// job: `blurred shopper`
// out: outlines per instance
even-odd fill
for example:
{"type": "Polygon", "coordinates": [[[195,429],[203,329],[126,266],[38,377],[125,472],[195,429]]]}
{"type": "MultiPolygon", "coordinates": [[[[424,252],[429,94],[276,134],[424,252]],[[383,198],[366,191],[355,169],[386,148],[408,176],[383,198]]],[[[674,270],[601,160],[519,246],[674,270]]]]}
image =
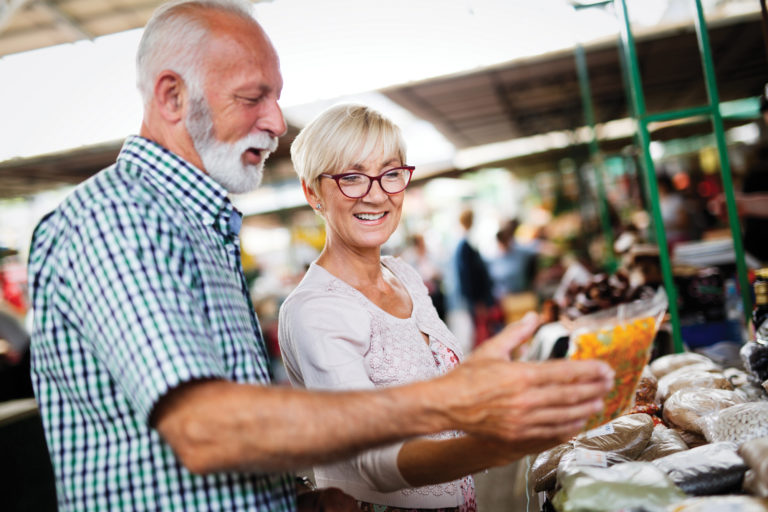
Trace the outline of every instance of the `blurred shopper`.
{"type": "MultiPolygon", "coordinates": [[[[337,393],[309,392],[271,386],[268,357],[242,272],[238,236],[242,218],[227,195],[257,187],[265,160],[287,128],[277,101],[283,85],[275,49],[253,15],[250,1],[204,0],[163,4],[148,22],[137,51],[138,81],[145,105],[140,135],[128,137],[114,164],[81,185],[37,225],[29,254],[29,282],[34,314],[31,348],[33,382],[54,467],[60,511],[147,510],[208,511],[291,511],[297,508],[296,484],[290,470],[348,457],[362,449],[455,428],[533,451],[575,433],[607,388],[610,371],[596,362],[534,368],[505,360],[505,345],[516,343],[524,328],[507,332],[494,347],[438,380],[398,387],[337,393]]],[[[343,510],[355,508],[354,501],[339,491],[300,495],[297,506],[343,510]]]]}
{"type": "Polygon", "coordinates": [[[530,290],[532,281],[536,273],[536,260],[538,252],[533,246],[517,243],[515,235],[520,222],[516,219],[512,219],[501,226],[496,235],[499,252],[497,256],[489,260],[488,268],[493,284],[493,292],[497,300],[502,300],[505,296],[530,290]]]}
{"type": "Polygon", "coordinates": [[[416,269],[423,280],[433,304],[441,320],[445,320],[445,299],[442,287],[443,281],[439,263],[437,264],[435,256],[429,251],[423,235],[417,233],[410,236],[408,247],[401,253],[401,258],[416,269]]]}
{"type": "MultiPolygon", "coordinates": [[[[290,150],[307,201],[326,222],[326,245],[301,282],[282,304],[279,319],[279,341],[291,383],[300,387],[335,391],[387,388],[449,375],[465,366],[458,363],[464,357],[453,335],[439,318],[420,274],[401,258],[381,255],[381,248],[398,227],[406,189],[415,167],[406,165],[405,148],[399,128],[381,114],[363,105],[338,105],[323,112],[300,132],[290,150]]],[[[338,487],[360,500],[362,510],[381,512],[400,509],[476,510],[472,473],[488,467],[506,464],[527,452],[540,450],[542,442],[500,444],[484,436],[447,430],[428,437],[414,437],[369,450],[335,464],[315,466],[315,477],[319,485],[338,487]]],[[[529,336],[537,324],[533,314],[523,322],[510,327],[475,355],[498,350],[500,340],[506,339],[504,353],[529,336]]],[[[449,397],[432,394],[427,403],[437,406],[449,397]]]]}
{"type": "Polygon", "coordinates": [[[687,233],[689,222],[684,197],[674,187],[672,180],[667,174],[660,174],[658,177],[658,189],[661,214],[665,230],[668,243],[672,245],[682,241],[688,240],[688,233],[687,233]]]}
{"type": "Polygon", "coordinates": [[[474,212],[470,209],[464,209],[459,216],[459,222],[463,230],[463,234],[456,247],[453,258],[455,273],[457,277],[458,291],[461,299],[470,313],[474,329],[474,343],[476,347],[498,331],[503,323],[503,316],[500,307],[493,294],[493,283],[485,261],[479,252],[470,242],[469,237],[474,221],[474,212]]]}

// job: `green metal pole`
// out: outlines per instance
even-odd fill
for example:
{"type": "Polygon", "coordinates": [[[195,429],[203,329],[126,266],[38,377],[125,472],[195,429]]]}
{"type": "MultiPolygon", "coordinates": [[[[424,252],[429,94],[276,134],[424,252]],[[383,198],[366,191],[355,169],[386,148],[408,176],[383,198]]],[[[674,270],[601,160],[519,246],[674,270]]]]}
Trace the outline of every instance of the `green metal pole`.
{"type": "Polygon", "coordinates": [[[650,194],[650,206],[659,253],[663,280],[669,303],[669,311],[673,332],[673,343],[675,352],[679,353],[684,351],[681,333],[677,299],[677,292],[672,271],[671,262],[664,225],[662,220],[654,162],[650,153],[650,136],[645,118],[646,110],[635,45],[626,6],[626,0],[618,0],[614,2],[621,18],[619,23],[628,71],[630,100],[635,114],[642,155],[643,165],[650,194]]]}
{"type": "Polygon", "coordinates": [[[741,229],[733,189],[733,184],[720,107],[719,95],[716,83],[716,77],[713,64],[707,28],[702,9],[700,0],[693,0],[696,11],[695,23],[709,103],[711,108],[712,123],[717,145],[726,205],[736,259],[736,265],[745,317],[746,325],[749,325],[752,311],[750,289],[741,234],[741,229]]]}
{"type": "Polygon", "coordinates": [[[589,151],[596,177],[599,210],[602,228],[605,239],[606,261],[606,267],[611,273],[617,269],[617,261],[613,250],[614,234],[611,224],[604,181],[605,170],[602,156],[599,150],[595,125],[594,109],[591,96],[591,90],[584,48],[580,43],[575,46],[575,57],[585,121],[590,130],[589,151]]]}

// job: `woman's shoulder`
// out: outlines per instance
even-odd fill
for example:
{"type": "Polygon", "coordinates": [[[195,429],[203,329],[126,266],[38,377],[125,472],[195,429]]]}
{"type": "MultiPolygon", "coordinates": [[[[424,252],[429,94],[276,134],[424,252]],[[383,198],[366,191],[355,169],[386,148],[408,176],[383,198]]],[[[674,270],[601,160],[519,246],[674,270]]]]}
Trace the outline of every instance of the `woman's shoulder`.
{"type": "Polygon", "coordinates": [[[414,286],[423,286],[423,280],[417,270],[403,259],[399,257],[389,255],[381,256],[381,263],[410,288],[414,286]]]}
{"type": "Polygon", "coordinates": [[[281,305],[281,310],[299,311],[306,308],[323,309],[353,308],[355,304],[361,304],[359,292],[317,264],[312,263],[295,289],[291,291],[281,305]]]}

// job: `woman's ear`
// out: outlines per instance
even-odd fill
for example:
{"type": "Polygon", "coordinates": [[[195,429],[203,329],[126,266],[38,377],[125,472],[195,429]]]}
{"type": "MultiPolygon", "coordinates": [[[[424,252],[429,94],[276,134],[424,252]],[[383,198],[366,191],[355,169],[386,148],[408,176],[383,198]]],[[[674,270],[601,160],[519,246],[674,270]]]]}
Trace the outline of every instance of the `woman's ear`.
{"type": "Polygon", "coordinates": [[[168,121],[174,123],[183,120],[184,116],[184,112],[187,96],[187,89],[181,76],[174,72],[169,70],[164,70],[159,75],[155,83],[154,92],[154,100],[162,117],[168,121]]]}
{"type": "Polygon", "coordinates": [[[319,213],[322,209],[320,198],[318,194],[307,184],[305,180],[302,179],[301,182],[302,189],[306,199],[309,204],[315,211],[319,213]]]}

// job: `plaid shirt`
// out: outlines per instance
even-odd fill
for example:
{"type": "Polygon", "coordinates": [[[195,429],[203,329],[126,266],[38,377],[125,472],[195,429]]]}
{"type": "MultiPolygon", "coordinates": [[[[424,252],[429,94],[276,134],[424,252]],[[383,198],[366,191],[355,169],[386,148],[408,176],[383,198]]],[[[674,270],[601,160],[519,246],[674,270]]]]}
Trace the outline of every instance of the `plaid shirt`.
{"type": "Polygon", "coordinates": [[[187,471],[155,430],[149,427],[149,417],[156,402],[177,385],[196,379],[213,378],[264,385],[270,385],[267,354],[241,269],[238,235],[241,217],[227,198],[224,190],[206,175],[148,139],[133,136],[126,141],[115,164],[88,180],[42,221],[34,233],[29,260],[29,280],[34,308],[34,328],[32,338],[32,376],[56,476],[59,511],[290,511],[295,509],[294,479],[290,474],[223,473],[200,476],[187,471]]]}

